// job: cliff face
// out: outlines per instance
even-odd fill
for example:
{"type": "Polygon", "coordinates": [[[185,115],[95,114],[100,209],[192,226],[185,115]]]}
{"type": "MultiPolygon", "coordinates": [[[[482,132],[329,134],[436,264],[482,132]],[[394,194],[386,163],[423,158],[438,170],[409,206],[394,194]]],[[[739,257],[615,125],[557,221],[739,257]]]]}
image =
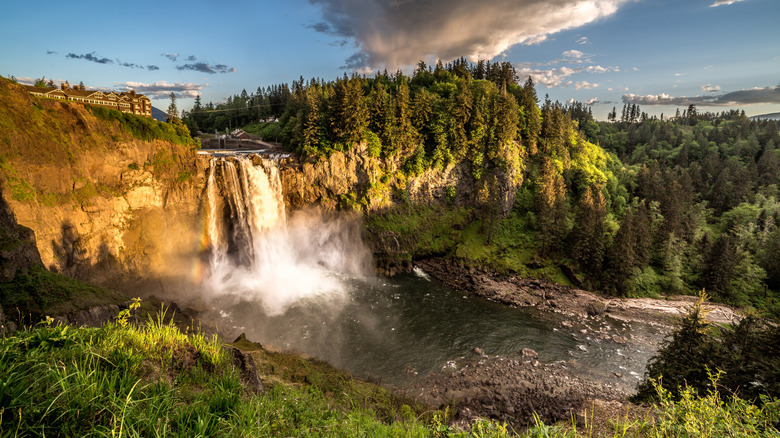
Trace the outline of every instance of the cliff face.
{"type": "Polygon", "coordinates": [[[329,157],[314,161],[301,162],[295,158],[288,158],[282,161],[280,176],[283,184],[286,204],[294,208],[312,204],[317,204],[329,209],[349,207],[356,203],[368,213],[406,201],[416,204],[449,203],[460,206],[474,206],[484,203],[493,203],[500,215],[506,215],[513,205],[516,188],[521,182],[518,176],[519,169],[496,170],[485,175],[479,180],[474,177],[470,163],[464,162],[449,165],[443,169],[429,169],[422,174],[411,177],[400,175],[397,163],[387,162],[369,156],[366,144],[360,143],[346,152],[334,152],[329,157]]]}
{"type": "MultiPolygon", "coordinates": [[[[140,140],[117,120],[99,119],[81,105],[31,97],[18,86],[0,79],[0,181],[2,197],[20,225],[26,241],[36,241],[41,263],[49,269],[80,280],[138,295],[187,293],[197,281],[201,244],[201,221],[208,160],[197,156],[193,146],[158,140],[140,140]]],[[[464,162],[410,177],[398,171],[399,163],[385,162],[369,155],[365,144],[359,144],[346,152],[337,152],[321,160],[300,161],[295,157],[280,159],[279,166],[286,204],[292,209],[314,204],[326,209],[355,208],[370,214],[401,203],[491,207],[497,214],[504,214],[512,207],[517,180],[517,170],[488,172],[479,179],[474,178],[470,163],[464,162]]],[[[369,242],[376,255],[388,251],[381,242],[369,242]]],[[[18,268],[8,265],[6,276],[18,268]]]]}
{"type": "Polygon", "coordinates": [[[34,231],[41,260],[48,269],[72,277],[136,294],[151,294],[187,279],[198,251],[200,197],[205,183],[204,171],[191,145],[182,145],[156,140],[138,141],[117,123],[98,120],[84,106],[31,97],[17,86],[3,80],[0,84],[0,179],[3,197],[20,224],[34,231]]]}

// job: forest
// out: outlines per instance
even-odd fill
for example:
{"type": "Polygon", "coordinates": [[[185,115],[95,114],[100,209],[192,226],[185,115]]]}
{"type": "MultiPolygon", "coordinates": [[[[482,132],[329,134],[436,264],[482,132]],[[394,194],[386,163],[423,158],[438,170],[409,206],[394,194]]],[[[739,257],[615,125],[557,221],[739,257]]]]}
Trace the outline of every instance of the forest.
{"type": "MultiPolygon", "coordinates": [[[[523,83],[510,63],[469,62],[463,58],[431,67],[420,61],[412,75],[379,73],[372,77],[346,75],[333,81],[300,78],[292,83],[259,88],[250,96],[245,90],[219,105],[197,103],[183,118],[193,133],[244,127],[310,160],[366,142],[369,155],[382,160],[386,184],[398,186],[411,177],[459,163],[468,164],[472,177],[486,189],[474,194],[465,222],[480,222],[478,233],[497,256],[476,261],[501,271],[517,269],[505,260],[523,252],[523,261],[551,263],[566,269],[566,280],[578,286],[618,296],[655,296],[671,294],[695,294],[704,288],[712,298],[732,305],[753,307],[771,316],[780,308],[780,206],[777,193],[780,182],[780,130],[777,121],[753,121],[737,110],[703,114],[692,105],[671,117],[650,117],[636,105],[625,105],[619,117],[614,107],[607,121],[595,121],[589,107],[577,102],[565,104],[539,99],[530,76],[523,83]],[[509,174],[519,186],[511,212],[494,211],[495,174],[509,174]]],[[[457,256],[456,241],[449,254],[457,256]]]]}

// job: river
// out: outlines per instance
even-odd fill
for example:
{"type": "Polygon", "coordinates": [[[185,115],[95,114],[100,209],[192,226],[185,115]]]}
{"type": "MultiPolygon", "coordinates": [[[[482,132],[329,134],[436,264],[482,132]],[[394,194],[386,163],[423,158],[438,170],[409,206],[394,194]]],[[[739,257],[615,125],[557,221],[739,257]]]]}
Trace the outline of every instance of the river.
{"type": "Polygon", "coordinates": [[[564,362],[569,369],[588,380],[607,384],[632,393],[662,336],[654,326],[635,322],[629,324],[607,318],[571,318],[555,313],[513,308],[447,288],[417,268],[413,273],[390,278],[377,278],[370,275],[370,253],[363,248],[355,225],[337,218],[325,218],[310,212],[285,213],[279,185],[272,162],[257,163],[243,156],[232,160],[213,160],[209,180],[209,206],[210,276],[206,283],[212,306],[221,310],[221,330],[235,334],[246,333],[247,338],[261,344],[314,356],[360,376],[400,389],[471,354],[476,347],[491,356],[519,357],[523,348],[534,349],[541,363],[564,362]]]}

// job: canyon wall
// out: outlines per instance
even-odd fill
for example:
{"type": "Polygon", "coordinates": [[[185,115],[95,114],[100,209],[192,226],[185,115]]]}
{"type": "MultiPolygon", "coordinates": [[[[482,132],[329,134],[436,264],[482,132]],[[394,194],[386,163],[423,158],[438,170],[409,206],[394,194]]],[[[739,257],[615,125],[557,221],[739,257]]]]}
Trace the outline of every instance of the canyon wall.
{"type": "Polygon", "coordinates": [[[147,295],[178,287],[181,283],[190,281],[198,260],[200,225],[200,201],[205,183],[203,161],[199,159],[192,144],[176,144],[170,141],[136,139],[118,122],[99,120],[81,105],[31,97],[17,86],[3,80],[0,84],[0,181],[3,197],[19,224],[33,231],[42,263],[49,269],[75,278],[137,295],[147,295]]]}

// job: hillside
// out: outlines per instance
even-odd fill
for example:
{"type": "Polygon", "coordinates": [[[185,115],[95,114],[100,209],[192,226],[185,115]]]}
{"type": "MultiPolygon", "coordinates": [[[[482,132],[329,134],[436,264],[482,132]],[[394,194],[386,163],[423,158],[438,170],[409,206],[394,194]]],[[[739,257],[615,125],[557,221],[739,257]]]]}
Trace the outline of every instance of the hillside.
{"type": "Polygon", "coordinates": [[[187,271],[198,245],[199,194],[202,189],[202,173],[194,151],[196,145],[186,132],[178,132],[174,126],[106,109],[49,99],[33,98],[20,87],[3,78],[0,82],[0,177],[2,196],[18,222],[34,232],[42,264],[48,269],[71,277],[122,290],[134,290],[142,284],[148,293],[161,290],[168,284],[177,282],[187,271]],[[178,229],[177,233],[166,233],[165,229],[178,229]]]}

